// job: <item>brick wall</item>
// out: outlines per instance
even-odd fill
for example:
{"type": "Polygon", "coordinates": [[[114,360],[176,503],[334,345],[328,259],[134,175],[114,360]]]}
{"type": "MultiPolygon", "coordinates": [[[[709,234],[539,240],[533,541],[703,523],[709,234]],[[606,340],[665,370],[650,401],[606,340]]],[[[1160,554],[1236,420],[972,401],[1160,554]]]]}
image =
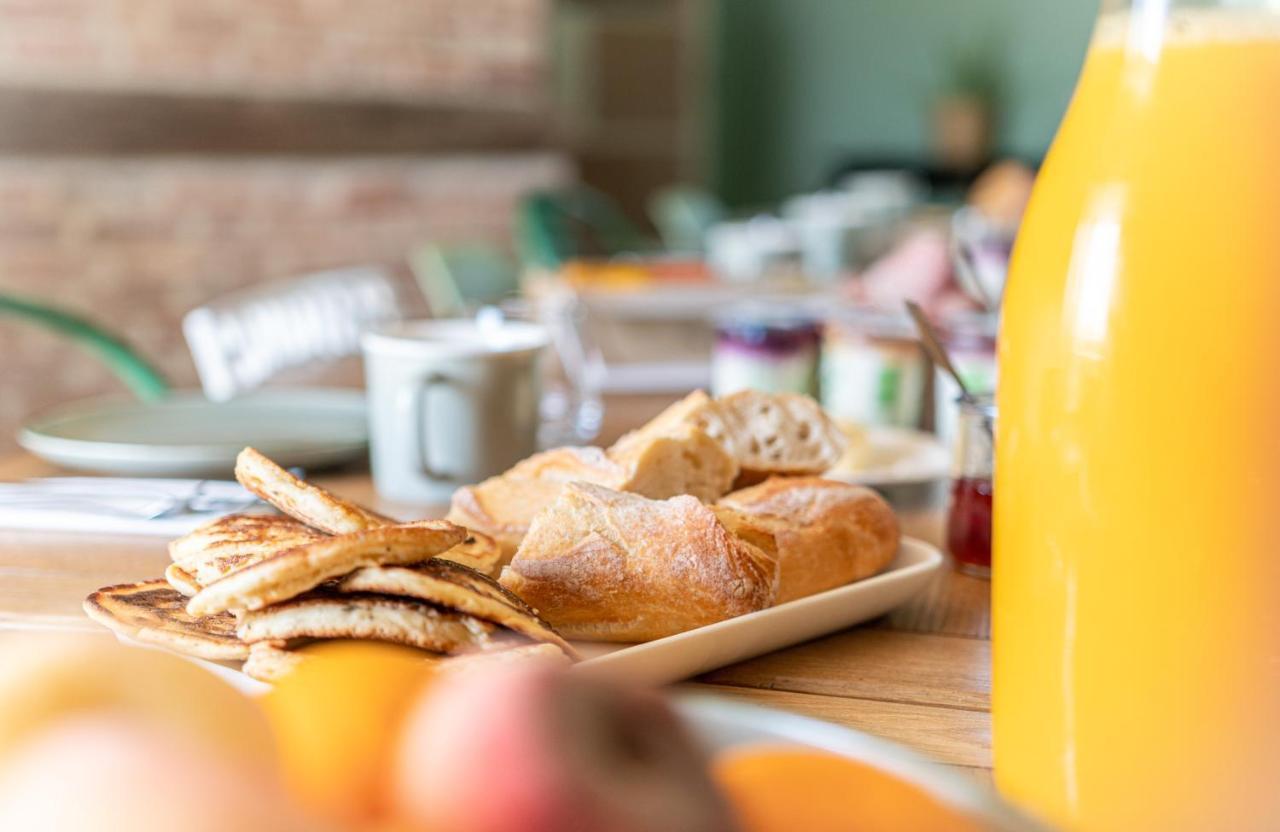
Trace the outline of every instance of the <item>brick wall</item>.
{"type": "Polygon", "coordinates": [[[492,101],[533,106],[542,99],[548,0],[0,0],[0,83],[41,86],[289,95],[469,98],[482,95],[492,101]]]}
{"type": "MultiPolygon", "coordinates": [[[[410,247],[425,240],[509,240],[514,202],[527,189],[564,181],[566,165],[554,154],[534,153],[520,155],[421,159],[335,159],[310,161],[128,160],[0,160],[0,289],[51,301],[92,317],[123,335],[181,385],[194,385],[195,375],[178,327],[182,314],[212,297],[251,283],[337,265],[378,262],[393,270],[412,289],[404,257],[410,247]]],[[[14,429],[25,415],[66,399],[124,389],[101,366],[62,340],[15,319],[0,317],[0,448],[7,448],[14,429]]]]}
{"type": "MultiPolygon", "coordinates": [[[[533,130],[546,110],[547,27],[552,0],[0,0],[0,100],[10,126],[37,125],[29,130],[0,130],[0,290],[46,299],[90,316],[123,335],[182,386],[196,383],[179,327],[186,310],[237,287],[321,268],[360,263],[386,264],[410,284],[403,257],[411,246],[425,240],[509,240],[513,205],[524,190],[566,180],[567,165],[533,130]]],[[[97,363],[60,338],[9,317],[0,319],[0,453],[12,447],[13,430],[28,414],[57,402],[123,388],[97,363]]]]}

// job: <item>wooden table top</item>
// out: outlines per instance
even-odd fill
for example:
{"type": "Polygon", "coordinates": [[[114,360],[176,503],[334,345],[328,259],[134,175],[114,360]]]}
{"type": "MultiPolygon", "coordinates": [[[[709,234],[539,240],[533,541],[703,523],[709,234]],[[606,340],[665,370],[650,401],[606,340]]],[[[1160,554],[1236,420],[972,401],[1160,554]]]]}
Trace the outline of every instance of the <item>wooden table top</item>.
{"type": "MultiPolygon", "coordinates": [[[[948,565],[925,592],[891,614],[858,627],[706,674],[682,687],[809,715],[902,742],[945,764],[988,781],[991,762],[989,715],[990,670],[989,583],[954,572],[948,565]]],[[[81,600],[99,586],[158,577],[169,561],[163,538],[0,530],[0,629],[97,629],[81,612],[81,600]]],[[[935,543],[941,541],[943,520],[941,490],[936,486],[891,494],[907,534],[935,543]]],[[[348,471],[317,477],[317,481],[333,491],[399,516],[420,516],[439,512],[390,504],[377,499],[366,471],[348,471]]],[[[660,409],[662,400],[608,404],[610,414],[602,438],[606,441],[660,409]]],[[[19,454],[0,461],[0,481],[58,473],[29,455],[19,454]]]]}

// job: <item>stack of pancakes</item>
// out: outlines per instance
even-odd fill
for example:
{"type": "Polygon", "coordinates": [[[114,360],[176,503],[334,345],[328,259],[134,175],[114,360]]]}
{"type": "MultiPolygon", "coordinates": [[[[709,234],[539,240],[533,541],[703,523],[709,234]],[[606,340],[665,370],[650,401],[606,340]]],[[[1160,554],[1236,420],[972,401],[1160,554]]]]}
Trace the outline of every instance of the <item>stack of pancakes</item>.
{"type": "Polygon", "coordinates": [[[253,449],[246,449],[237,460],[236,479],[284,515],[229,515],[172,542],[166,578],[103,588],[87,597],[86,614],[118,633],[205,659],[243,662],[244,673],[269,682],[302,660],[297,648],[314,640],[348,638],[384,641],[420,648],[426,658],[456,667],[491,658],[573,657],[573,650],[535,611],[488,576],[499,565],[501,549],[493,539],[445,521],[395,522],[296,478],[253,449]]]}

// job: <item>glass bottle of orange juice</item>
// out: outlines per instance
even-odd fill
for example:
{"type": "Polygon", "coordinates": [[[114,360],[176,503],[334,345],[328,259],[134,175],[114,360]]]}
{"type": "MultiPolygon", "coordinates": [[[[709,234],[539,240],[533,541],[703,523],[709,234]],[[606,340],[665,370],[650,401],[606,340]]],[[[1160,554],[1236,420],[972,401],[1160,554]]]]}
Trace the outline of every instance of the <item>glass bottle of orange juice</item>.
{"type": "Polygon", "coordinates": [[[1280,829],[1280,196],[1280,4],[1272,0],[1105,2],[1071,107],[1042,170],[1013,258],[1000,336],[993,593],[993,745],[997,784],[1008,797],[1069,830],[1280,829]]]}

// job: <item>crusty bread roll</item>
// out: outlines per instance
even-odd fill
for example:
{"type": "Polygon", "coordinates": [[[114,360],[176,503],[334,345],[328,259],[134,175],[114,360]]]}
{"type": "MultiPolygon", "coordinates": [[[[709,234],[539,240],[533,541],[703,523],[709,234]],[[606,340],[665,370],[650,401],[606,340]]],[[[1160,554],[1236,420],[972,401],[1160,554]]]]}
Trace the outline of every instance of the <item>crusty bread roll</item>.
{"type": "Polygon", "coordinates": [[[564,484],[571,481],[588,482],[657,499],[689,494],[709,503],[729,490],[738,472],[737,461],[721,445],[693,426],[679,424],[667,432],[651,436],[617,454],[596,448],[565,447],[543,452],[521,462],[503,474],[476,485],[457,490],[448,516],[452,521],[486,533],[499,540],[509,561],[535,516],[555,500],[564,484]]]}
{"type": "MultiPolygon", "coordinates": [[[[900,532],[897,518],[886,501],[869,488],[815,477],[797,478],[773,478],[761,484],[728,494],[718,503],[717,510],[727,508],[751,518],[756,524],[741,535],[771,533],[777,547],[772,551],[779,564],[779,603],[795,599],[864,578],[882,570],[893,559],[899,546],[900,532]]],[[[728,526],[734,526],[731,517],[722,517],[728,526]]]]}
{"type": "Polygon", "coordinates": [[[695,426],[720,443],[739,463],[738,486],[755,483],[775,474],[796,476],[818,474],[833,468],[844,452],[848,440],[812,397],[795,394],[772,394],[746,390],[715,399],[700,390],[675,403],[645,426],[623,437],[610,450],[611,457],[627,453],[634,447],[653,441],[654,437],[669,434],[683,425],[695,426]]]}
{"type": "Polygon", "coordinates": [[[579,482],[566,485],[552,505],[536,517],[512,563],[502,572],[501,583],[538,610],[542,616],[568,638],[626,642],[644,641],[663,637],[771,606],[777,594],[778,562],[756,546],[729,532],[710,507],[690,495],[659,501],[579,482]]]}

